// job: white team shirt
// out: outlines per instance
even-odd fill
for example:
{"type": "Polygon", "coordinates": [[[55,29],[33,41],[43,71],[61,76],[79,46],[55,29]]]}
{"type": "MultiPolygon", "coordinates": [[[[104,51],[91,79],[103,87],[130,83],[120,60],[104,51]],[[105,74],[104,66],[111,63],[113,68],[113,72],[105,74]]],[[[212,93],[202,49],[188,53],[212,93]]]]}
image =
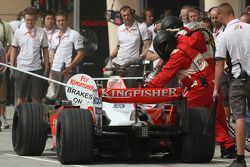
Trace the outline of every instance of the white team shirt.
{"type": "Polygon", "coordinates": [[[136,21],[135,20],[132,26],[127,28],[124,23],[118,27],[117,31],[118,37],[118,43],[119,47],[117,56],[116,60],[114,60],[116,63],[120,65],[129,64],[141,58],[139,54],[140,48],[140,43],[142,38],[142,42],[143,41],[151,39],[151,34],[146,25],[142,23],[139,23],[136,21]],[[138,30],[139,28],[139,32],[138,30]]]}
{"type": "Polygon", "coordinates": [[[155,30],[155,24],[153,24],[149,26],[148,29],[151,33],[152,37],[152,39],[154,39],[156,35],[155,30]]]}
{"type": "Polygon", "coordinates": [[[48,43],[46,34],[43,28],[39,27],[34,27],[30,33],[26,26],[21,26],[20,28],[16,30],[12,43],[12,46],[20,49],[19,53],[17,57],[17,68],[19,68],[28,71],[32,71],[42,69],[41,62],[41,58],[40,51],[42,48],[46,48],[48,47],[48,43]]]}
{"type": "Polygon", "coordinates": [[[14,32],[20,27],[21,23],[21,21],[19,20],[12,20],[14,21],[10,21],[9,24],[11,27],[13,32],[14,32]]]}
{"type": "MultiPolygon", "coordinates": [[[[157,54],[154,49],[153,45],[153,41],[154,39],[157,34],[156,32],[155,34],[155,24],[152,24],[152,25],[148,27],[148,30],[151,32],[152,36],[152,42],[148,50],[156,54],[157,54]]],[[[153,61],[153,68],[155,68],[158,64],[160,60],[161,60],[159,56],[158,55],[159,59],[158,57],[157,59],[153,61]]]]}
{"type": "Polygon", "coordinates": [[[9,24],[11,27],[13,31],[14,34],[15,32],[15,31],[23,25],[24,25],[23,22],[24,24],[24,19],[20,20],[14,20],[9,22],[9,24]]]}
{"type": "Polygon", "coordinates": [[[239,65],[233,65],[235,64],[239,62],[242,66],[243,70],[245,70],[250,76],[250,43],[249,45],[250,37],[250,25],[242,22],[236,18],[228,23],[223,33],[219,34],[217,41],[217,46],[216,51],[215,58],[221,58],[226,59],[227,51],[228,51],[231,58],[232,66],[233,64],[232,71],[233,76],[236,78],[240,75],[241,70],[239,65]]]}
{"type": "Polygon", "coordinates": [[[158,56],[158,58],[153,61],[153,68],[155,68],[158,64],[161,59],[155,51],[153,47],[153,43],[152,42],[148,50],[149,51],[150,51],[158,56]]]}
{"type": "Polygon", "coordinates": [[[214,27],[212,34],[214,38],[215,44],[216,46],[217,44],[216,45],[217,41],[217,37],[219,36],[219,34],[223,32],[224,28],[224,26],[221,26],[219,30],[217,31],[216,32],[214,27]]]}
{"type": "Polygon", "coordinates": [[[83,37],[76,31],[75,31],[68,27],[65,33],[64,33],[62,37],[59,36],[59,31],[58,31],[53,35],[52,40],[52,48],[54,51],[54,57],[53,61],[52,70],[55,71],[60,72],[64,63],[65,63],[66,67],[68,67],[72,61],[72,53],[74,48],[76,50],[83,49],[83,37]]]}
{"type": "Polygon", "coordinates": [[[52,54],[53,56],[52,52],[53,54],[52,43],[52,38],[54,34],[57,34],[55,33],[59,30],[58,29],[54,29],[53,27],[53,29],[48,31],[44,28],[45,31],[47,35],[48,43],[48,48],[49,54],[50,62],[52,62],[52,54]]]}

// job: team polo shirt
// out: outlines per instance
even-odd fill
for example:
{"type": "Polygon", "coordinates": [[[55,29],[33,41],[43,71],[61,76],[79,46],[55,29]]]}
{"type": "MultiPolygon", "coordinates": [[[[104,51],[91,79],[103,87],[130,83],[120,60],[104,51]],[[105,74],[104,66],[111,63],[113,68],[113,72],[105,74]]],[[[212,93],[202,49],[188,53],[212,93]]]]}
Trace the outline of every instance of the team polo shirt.
{"type": "Polygon", "coordinates": [[[72,55],[73,49],[78,50],[83,48],[83,37],[76,31],[75,31],[68,27],[65,33],[60,38],[59,33],[59,31],[55,33],[52,38],[52,47],[55,53],[54,52],[54,57],[53,61],[52,70],[55,71],[60,72],[62,68],[64,63],[65,63],[66,67],[68,67],[72,61],[72,55]]]}
{"type": "Polygon", "coordinates": [[[19,48],[19,53],[17,57],[17,68],[19,68],[28,71],[32,71],[42,69],[41,60],[41,56],[40,52],[41,48],[46,48],[48,47],[48,43],[46,34],[43,28],[39,27],[37,27],[33,28],[30,33],[26,26],[21,26],[20,28],[16,30],[12,43],[12,47],[19,48]]]}
{"type": "Polygon", "coordinates": [[[14,21],[10,21],[9,23],[11,27],[13,32],[14,32],[20,27],[21,23],[21,21],[19,20],[12,20],[14,21]]]}
{"type": "Polygon", "coordinates": [[[140,50],[140,44],[143,41],[151,39],[151,34],[146,25],[141,23],[139,23],[136,21],[134,21],[133,25],[130,27],[126,27],[125,24],[120,25],[117,30],[118,38],[118,45],[119,47],[117,56],[116,60],[114,60],[117,64],[122,65],[126,64],[130,64],[138,59],[140,59],[141,58],[139,54],[140,50]]]}
{"type": "Polygon", "coordinates": [[[48,31],[45,29],[45,31],[47,35],[48,43],[48,47],[51,48],[52,38],[52,37],[58,30],[57,29],[53,29],[48,31]]]}
{"type": "Polygon", "coordinates": [[[48,43],[48,48],[50,61],[51,63],[52,59],[52,55],[53,51],[52,46],[52,37],[58,30],[59,29],[54,29],[53,27],[53,29],[48,31],[44,28],[45,31],[47,35],[48,43]]]}
{"type": "Polygon", "coordinates": [[[216,45],[217,41],[217,38],[219,34],[223,32],[224,28],[224,26],[221,26],[219,30],[217,31],[216,32],[214,27],[212,34],[214,38],[215,44],[216,46],[217,44],[216,45]]]}
{"type": "Polygon", "coordinates": [[[227,51],[228,51],[231,58],[232,68],[232,73],[236,79],[240,74],[241,70],[239,65],[234,65],[239,62],[242,66],[243,70],[245,70],[250,76],[250,43],[249,45],[250,37],[250,24],[248,24],[241,22],[237,19],[234,19],[228,23],[223,33],[219,34],[217,41],[217,45],[215,57],[217,59],[222,59],[220,58],[226,59],[227,51]]]}
{"type": "Polygon", "coordinates": [[[149,26],[148,29],[151,33],[151,35],[152,39],[154,39],[156,35],[155,28],[155,26],[157,25],[153,24],[149,26]]]}

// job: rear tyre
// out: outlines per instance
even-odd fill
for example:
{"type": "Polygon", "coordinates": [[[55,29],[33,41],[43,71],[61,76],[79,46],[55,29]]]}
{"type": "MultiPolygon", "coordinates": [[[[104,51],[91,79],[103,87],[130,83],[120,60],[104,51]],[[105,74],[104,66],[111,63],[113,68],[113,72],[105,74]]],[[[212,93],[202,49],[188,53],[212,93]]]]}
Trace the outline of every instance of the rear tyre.
{"type": "Polygon", "coordinates": [[[44,121],[44,116],[43,112],[44,110],[43,105],[39,104],[31,103],[25,103],[16,107],[13,119],[12,138],[12,144],[15,152],[19,155],[26,155],[30,156],[41,155],[45,147],[47,137],[48,127],[47,129],[48,126],[45,120],[44,121]]]}
{"type": "Polygon", "coordinates": [[[82,109],[77,109],[69,108],[64,110],[60,112],[57,123],[56,139],[57,149],[57,154],[59,161],[63,164],[78,164],[87,163],[91,161],[93,156],[94,132],[94,126],[92,114],[88,110],[82,109]]]}
{"type": "Polygon", "coordinates": [[[203,132],[206,124],[209,117],[210,111],[206,108],[193,108],[188,110],[188,130],[189,130],[187,134],[183,134],[182,139],[181,161],[183,162],[192,163],[206,163],[211,161],[213,157],[215,149],[215,133],[214,126],[209,128],[213,128],[214,129],[209,129],[209,132],[213,132],[209,135],[204,135],[203,132]]]}

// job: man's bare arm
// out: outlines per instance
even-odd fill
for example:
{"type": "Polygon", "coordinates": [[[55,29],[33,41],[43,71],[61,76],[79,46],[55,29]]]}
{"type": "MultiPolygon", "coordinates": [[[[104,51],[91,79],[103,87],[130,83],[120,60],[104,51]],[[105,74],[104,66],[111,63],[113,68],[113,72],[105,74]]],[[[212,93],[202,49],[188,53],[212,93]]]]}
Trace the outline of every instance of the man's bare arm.
{"type": "Polygon", "coordinates": [[[113,59],[117,56],[119,48],[117,45],[113,50],[110,55],[110,58],[113,59]]]}
{"type": "Polygon", "coordinates": [[[84,58],[84,53],[83,49],[79,49],[78,51],[77,49],[77,54],[71,63],[69,67],[66,67],[64,71],[63,72],[62,71],[63,75],[65,75],[71,70],[77,66],[84,58]]]}
{"type": "Polygon", "coordinates": [[[43,48],[43,52],[44,64],[45,71],[49,72],[49,55],[48,48],[43,48]]]}
{"type": "Polygon", "coordinates": [[[213,96],[214,98],[217,94],[218,96],[218,93],[220,85],[221,80],[224,70],[225,60],[223,59],[219,60],[216,61],[215,70],[215,76],[214,87],[214,91],[213,96]]]}
{"type": "Polygon", "coordinates": [[[159,56],[157,54],[150,50],[148,50],[146,54],[146,55],[145,59],[148,60],[153,61],[159,58],[159,56]]]}
{"type": "Polygon", "coordinates": [[[16,66],[16,60],[17,52],[17,48],[16,47],[12,47],[11,45],[10,52],[10,65],[12,66],[16,66]]]}
{"type": "Polygon", "coordinates": [[[147,40],[143,41],[143,50],[141,56],[144,58],[146,58],[146,55],[149,48],[151,44],[151,40],[147,40]]]}

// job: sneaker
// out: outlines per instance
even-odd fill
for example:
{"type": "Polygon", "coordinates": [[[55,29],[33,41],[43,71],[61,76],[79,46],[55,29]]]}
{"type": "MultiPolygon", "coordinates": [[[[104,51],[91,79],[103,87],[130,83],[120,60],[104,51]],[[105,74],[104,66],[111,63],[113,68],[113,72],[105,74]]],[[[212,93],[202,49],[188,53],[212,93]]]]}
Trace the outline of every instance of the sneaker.
{"type": "Polygon", "coordinates": [[[9,129],[10,127],[10,126],[6,119],[4,119],[2,124],[1,127],[3,129],[9,129]]]}
{"type": "Polygon", "coordinates": [[[245,144],[246,142],[245,148],[249,153],[250,151],[250,138],[247,138],[245,144]]]}
{"type": "Polygon", "coordinates": [[[227,167],[246,167],[246,162],[247,161],[243,160],[239,162],[236,160],[235,160],[227,167]]]}
{"type": "Polygon", "coordinates": [[[236,156],[236,147],[237,146],[233,145],[228,148],[221,148],[221,158],[229,159],[237,157],[236,156]]]}

